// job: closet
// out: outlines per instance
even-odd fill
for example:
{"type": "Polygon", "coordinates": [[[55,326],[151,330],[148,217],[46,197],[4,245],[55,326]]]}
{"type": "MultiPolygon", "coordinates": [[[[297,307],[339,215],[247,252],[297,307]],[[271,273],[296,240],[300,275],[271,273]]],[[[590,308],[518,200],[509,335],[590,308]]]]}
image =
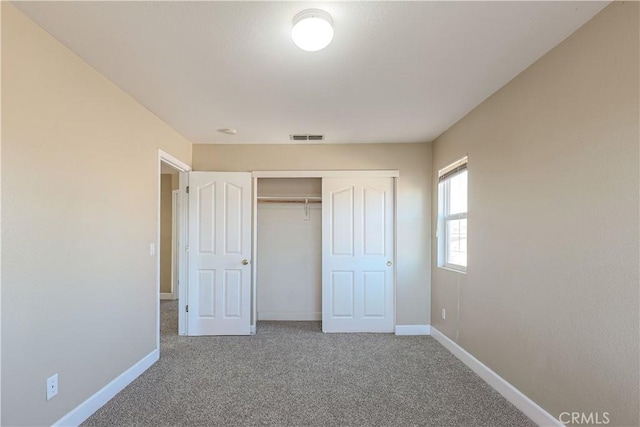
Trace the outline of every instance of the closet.
{"type": "Polygon", "coordinates": [[[322,320],[323,332],[393,332],[395,323],[395,188],[398,171],[273,171],[229,172],[197,171],[188,174],[188,269],[185,312],[186,335],[247,335],[255,332],[257,320],[322,320]]]}
{"type": "Polygon", "coordinates": [[[256,273],[257,301],[257,320],[304,321],[321,321],[322,299],[322,178],[259,178],[257,182],[257,251],[258,255],[256,273]]]}

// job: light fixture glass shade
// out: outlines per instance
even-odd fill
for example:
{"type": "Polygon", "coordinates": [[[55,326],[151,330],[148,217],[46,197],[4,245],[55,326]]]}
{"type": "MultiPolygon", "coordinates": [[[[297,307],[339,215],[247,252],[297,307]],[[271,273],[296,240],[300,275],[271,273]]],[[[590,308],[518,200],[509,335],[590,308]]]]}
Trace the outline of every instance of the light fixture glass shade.
{"type": "Polygon", "coordinates": [[[314,9],[310,9],[301,12],[296,15],[293,20],[292,38],[295,44],[300,48],[306,51],[317,51],[323,49],[332,41],[334,33],[332,25],[332,20],[330,15],[322,10],[314,9]]]}

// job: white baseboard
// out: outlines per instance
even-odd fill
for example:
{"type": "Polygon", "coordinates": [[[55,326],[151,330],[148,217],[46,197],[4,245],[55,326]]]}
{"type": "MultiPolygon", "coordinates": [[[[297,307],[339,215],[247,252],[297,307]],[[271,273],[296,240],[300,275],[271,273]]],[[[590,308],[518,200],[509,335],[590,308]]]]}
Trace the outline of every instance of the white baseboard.
{"type": "Polygon", "coordinates": [[[250,333],[251,335],[255,335],[256,333],[256,325],[250,325],[250,333]]]}
{"type": "Polygon", "coordinates": [[[322,316],[321,312],[258,312],[258,320],[273,321],[317,321],[321,320],[322,316]]]}
{"type": "Polygon", "coordinates": [[[63,426],[78,426],[88,418],[111,399],[156,362],[159,358],[159,350],[157,348],[113,380],[74,409],[53,424],[54,427],[63,426]]]}
{"type": "Polygon", "coordinates": [[[174,300],[177,298],[175,298],[173,293],[160,293],[160,299],[163,300],[174,300]]]}
{"type": "Polygon", "coordinates": [[[511,403],[539,426],[552,426],[563,427],[564,425],[550,414],[508,382],[449,338],[432,326],[431,331],[431,335],[441,344],[511,403]]]}
{"type": "Polygon", "coordinates": [[[430,335],[431,331],[430,325],[395,325],[395,335],[403,336],[416,335],[430,335]]]}

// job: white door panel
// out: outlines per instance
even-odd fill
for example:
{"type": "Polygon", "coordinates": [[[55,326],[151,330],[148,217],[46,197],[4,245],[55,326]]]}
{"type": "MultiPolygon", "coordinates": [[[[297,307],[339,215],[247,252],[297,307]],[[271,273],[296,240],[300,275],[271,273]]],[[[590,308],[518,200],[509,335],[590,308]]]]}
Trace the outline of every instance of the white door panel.
{"type": "Polygon", "coordinates": [[[330,207],[331,217],[331,233],[330,246],[332,255],[342,255],[353,256],[354,254],[354,201],[354,190],[351,186],[343,189],[339,189],[331,193],[330,207]]]}
{"type": "Polygon", "coordinates": [[[363,317],[368,318],[384,318],[386,315],[386,303],[385,299],[386,293],[386,271],[363,271],[363,288],[364,308],[363,317]]]}
{"type": "Polygon", "coordinates": [[[393,300],[394,296],[393,243],[394,209],[393,178],[324,178],[323,183],[323,332],[393,332],[394,324],[393,300]]]}
{"type": "Polygon", "coordinates": [[[243,265],[243,260],[248,260],[251,252],[251,175],[247,173],[209,172],[190,172],[189,177],[189,234],[188,323],[188,335],[248,335],[250,331],[250,279],[251,271],[248,263],[243,265]]]}

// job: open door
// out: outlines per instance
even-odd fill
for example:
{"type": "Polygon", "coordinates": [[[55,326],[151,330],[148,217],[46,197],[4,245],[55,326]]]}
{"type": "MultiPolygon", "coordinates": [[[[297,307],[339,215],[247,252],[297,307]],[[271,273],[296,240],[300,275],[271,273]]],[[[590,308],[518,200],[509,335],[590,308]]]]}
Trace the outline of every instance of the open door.
{"type": "Polygon", "coordinates": [[[187,335],[250,335],[251,298],[251,270],[249,261],[251,252],[251,174],[234,172],[189,172],[189,229],[188,276],[187,335]]]}
{"type": "Polygon", "coordinates": [[[394,271],[393,267],[394,233],[394,178],[324,178],[322,185],[323,208],[322,213],[323,258],[322,279],[322,327],[324,332],[394,332],[394,271]]]}

